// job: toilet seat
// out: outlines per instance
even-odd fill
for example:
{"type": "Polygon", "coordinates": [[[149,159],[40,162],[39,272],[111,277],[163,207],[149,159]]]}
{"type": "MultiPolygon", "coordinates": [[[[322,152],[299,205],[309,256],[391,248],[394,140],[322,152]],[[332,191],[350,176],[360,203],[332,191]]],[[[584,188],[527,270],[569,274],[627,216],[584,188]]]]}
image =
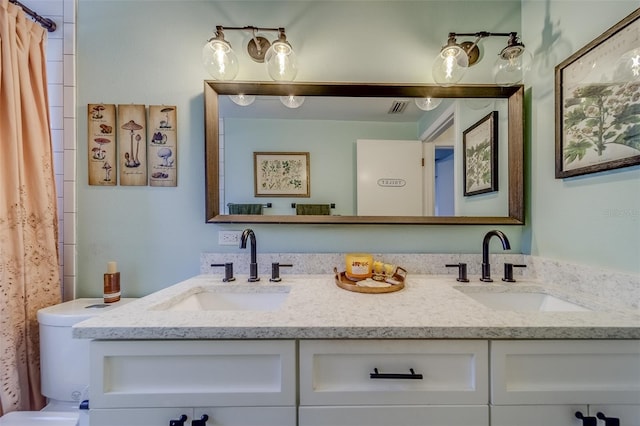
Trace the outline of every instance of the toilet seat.
{"type": "Polygon", "coordinates": [[[77,426],[79,419],[79,413],[75,412],[34,411],[18,411],[8,413],[0,417],[0,426],[77,426]]]}

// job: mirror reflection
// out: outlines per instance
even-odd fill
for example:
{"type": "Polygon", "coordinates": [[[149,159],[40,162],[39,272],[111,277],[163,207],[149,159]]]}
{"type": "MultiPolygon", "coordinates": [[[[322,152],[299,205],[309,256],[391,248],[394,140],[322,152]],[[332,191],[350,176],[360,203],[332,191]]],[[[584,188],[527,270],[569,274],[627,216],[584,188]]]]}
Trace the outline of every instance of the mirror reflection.
{"type": "Polygon", "coordinates": [[[207,94],[207,218],[213,222],[374,223],[520,223],[522,211],[514,210],[513,195],[522,192],[511,187],[522,183],[510,162],[510,158],[518,158],[522,144],[521,88],[472,87],[450,88],[423,86],[401,86],[401,90],[385,90],[380,97],[375,92],[390,86],[364,85],[367,91],[354,91],[352,86],[338,86],[339,90],[327,93],[325,85],[282,84],[206,82],[204,90],[216,88],[207,94]],[[464,196],[463,134],[493,111],[497,111],[495,133],[498,157],[495,190],[464,196]],[[520,114],[513,115],[513,104],[520,105],[520,114]],[[214,177],[212,163],[221,166],[214,177]],[[286,185],[309,185],[301,190],[286,185]],[[213,121],[212,112],[217,112],[218,120],[213,121]],[[293,172],[285,168],[295,166],[293,172]],[[346,89],[348,96],[341,96],[346,89]],[[288,92],[295,96],[281,95],[288,92]]]}

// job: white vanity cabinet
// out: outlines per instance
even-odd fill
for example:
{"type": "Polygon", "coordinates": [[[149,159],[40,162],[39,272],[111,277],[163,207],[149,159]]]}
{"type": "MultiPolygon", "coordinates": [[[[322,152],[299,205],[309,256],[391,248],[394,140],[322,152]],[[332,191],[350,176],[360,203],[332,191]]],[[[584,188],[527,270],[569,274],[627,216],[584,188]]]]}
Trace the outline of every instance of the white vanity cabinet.
{"type": "Polygon", "coordinates": [[[299,353],[299,377],[300,389],[299,426],[335,426],[339,425],[360,426],[414,426],[418,425],[441,426],[480,426],[489,424],[488,401],[488,341],[426,340],[305,340],[300,342],[299,353]]]}
{"type": "MultiPolygon", "coordinates": [[[[492,341],[490,345],[491,373],[491,426],[531,426],[548,425],[563,426],[567,425],[576,426],[584,423],[574,416],[578,410],[585,416],[595,417],[599,411],[608,417],[618,418],[622,426],[640,426],[640,341],[623,341],[591,340],[585,341],[546,340],[542,341],[492,341]]],[[[599,421],[598,426],[604,426],[604,421],[599,421]]]]}
{"type": "Polygon", "coordinates": [[[204,414],[209,416],[208,425],[231,426],[296,426],[296,346],[294,341],[241,341],[207,340],[111,341],[99,340],[91,342],[90,411],[91,426],[124,426],[154,426],[167,425],[184,414],[188,419],[185,425],[190,425],[204,414]]]}

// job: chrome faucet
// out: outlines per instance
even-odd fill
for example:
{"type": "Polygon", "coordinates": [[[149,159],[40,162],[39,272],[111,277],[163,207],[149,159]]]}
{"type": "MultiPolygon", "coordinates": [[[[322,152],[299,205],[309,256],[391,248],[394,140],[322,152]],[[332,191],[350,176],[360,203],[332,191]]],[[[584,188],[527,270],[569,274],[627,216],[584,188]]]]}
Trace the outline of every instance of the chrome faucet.
{"type": "Polygon", "coordinates": [[[510,244],[508,239],[506,235],[502,232],[498,230],[493,230],[486,233],[483,240],[482,247],[482,275],[480,280],[484,282],[492,282],[491,276],[491,272],[489,260],[489,245],[491,238],[495,236],[500,239],[504,250],[510,250],[510,244]]]}
{"type": "Polygon", "coordinates": [[[248,281],[253,282],[259,281],[258,272],[256,248],[256,238],[254,233],[252,229],[246,228],[242,233],[240,239],[240,243],[239,247],[244,250],[246,247],[247,238],[249,238],[251,246],[250,251],[251,249],[250,271],[248,281]]]}

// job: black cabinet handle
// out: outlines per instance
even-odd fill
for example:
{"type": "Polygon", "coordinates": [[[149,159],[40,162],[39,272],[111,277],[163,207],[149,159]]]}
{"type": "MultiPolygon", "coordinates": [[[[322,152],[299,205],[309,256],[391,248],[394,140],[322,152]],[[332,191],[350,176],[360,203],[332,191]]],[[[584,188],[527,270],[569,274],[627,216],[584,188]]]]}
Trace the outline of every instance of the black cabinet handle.
{"type": "Polygon", "coordinates": [[[410,374],[402,373],[379,373],[378,369],[374,367],[374,372],[369,374],[371,379],[419,379],[419,380],[423,379],[423,374],[415,373],[414,369],[410,369],[410,374]]]}
{"type": "Polygon", "coordinates": [[[582,420],[583,424],[583,426],[597,426],[597,419],[594,417],[589,416],[585,416],[579,411],[575,413],[575,417],[582,420]]]}
{"type": "Polygon", "coordinates": [[[193,425],[191,426],[206,426],[206,423],[209,418],[210,417],[206,414],[203,414],[200,420],[192,420],[191,424],[193,425]]]}
{"type": "Polygon", "coordinates": [[[184,426],[186,421],[187,421],[187,415],[183,414],[182,414],[178,420],[170,420],[169,425],[170,426],[184,426]]]}
{"type": "Polygon", "coordinates": [[[620,419],[617,418],[607,417],[602,412],[598,412],[596,415],[597,419],[604,420],[605,424],[605,426],[620,426],[620,419]]]}

